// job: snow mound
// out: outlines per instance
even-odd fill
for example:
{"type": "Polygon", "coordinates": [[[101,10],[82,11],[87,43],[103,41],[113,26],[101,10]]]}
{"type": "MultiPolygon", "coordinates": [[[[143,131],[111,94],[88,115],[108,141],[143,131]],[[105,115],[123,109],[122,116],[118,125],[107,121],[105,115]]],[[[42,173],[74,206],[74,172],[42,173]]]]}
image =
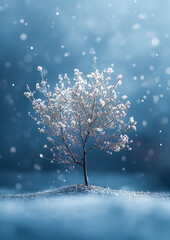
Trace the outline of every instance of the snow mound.
{"type": "Polygon", "coordinates": [[[170,239],[170,195],[165,193],[164,194],[144,192],[134,192],[104,188],[97,186],[71,185],[48,191],[27,194],[13,195],[15,194],[1,196],[0,207],[0,233],[1,239],[24,240],[32,239],[33,240],[47,240],[60,239],[64,240],[71,239],[77,240],[81,239],[96,240],[101,240],[105,239],[110,240],[123,240],[127,239],[134,240],[151,240],[170,239]]]}
{"type": "Polygon", "coordinates": [[[56,197],[70,195],[74,196],[81,195],[93,195],[122,197],[137,198],[142,198],[140,197],[147,198],[145,197],[152,198],[158,198],[165,199],[170,198],[170,194],[162,193],[139,192],[132,191],[118,190],[114,190],[109,188],[105,188],[98,186],[93,185],[87,186],[79,184],[76,185],[72,185],[61,187],[57,189],[44,191],[40,192],[23,194],[16,194],[2,195],[1,194],[0,199],[32,199],[39,198],[56,197]]]}

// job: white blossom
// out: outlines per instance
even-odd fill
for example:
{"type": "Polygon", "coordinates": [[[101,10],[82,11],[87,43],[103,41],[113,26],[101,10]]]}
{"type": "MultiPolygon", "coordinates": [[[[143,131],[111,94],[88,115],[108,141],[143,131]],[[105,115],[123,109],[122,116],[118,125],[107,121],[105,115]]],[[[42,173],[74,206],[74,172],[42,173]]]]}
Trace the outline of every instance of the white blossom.
{"type": "Polygon", "coordinates": [[[41,84],[44,88],[46,84],[46,81],[42,80],[41,83],[41,84]]]}
{"type": "Polygon", "coordinates": [[[36,90],[39,90],[40,88],[40,84],[38,82],[36,85],[36,90]]]}
{"type": "Polygon", "coordinates": [[[132,117],[129,118],[130,123],[134,123],[134,118],[132,117]]]}
{"type": "Polygon", "coordinates": [[[44,129],[43,128],[39,130],[41,132],[39,133],[44,133],[44,129]]]}
{"type": "Polygon", "coordinates": [[[135,132],[137,129],[135,125],[133,125],[132,128],[135,132]]]}
{"type": "Polygon", "coordinates": [[[120,79],[118,82],[118,85],[122,85],[122,81],[120,79]]]}
{"type": "Polygon", "coordinates": [[[38,66],[37,69],[38,71],[42,72],[42,66],[38,66]]]}
{"type": "Polygon", "coordinates": [[[106,106],[105,105],[105,100],[104,102],[101,98],[99,101],[99,102],[102,107],[106,106]]]}
{"type": "Polygon", "coordinates": [[[96,130],[100,132],[104,130],[101,128],[96,128],[96,130]]]}
{"type": "Polygon", "coordinates": [[[123,100],[127,99],[127,97],[128,96],[124,95],[122,97],[123,100]]]}
{"type": "Polygon", "coordinates": [[[119,80],[121,80],[123,76],[122,75],[118,75],[117,78],[119,80]]]}
{"type": "Polygon", "coordinates": [[[71,125],[75,126],[76,123],[73,119],[71,122],[71,125]]]}
{"type": "Polygon", "coordinates": [[[63,128],[67,127],[66,126],[64,123],[60,122],[59,121],[58,125],[63,128]]]}
{"type": "Polygon", "coordinates": [[[112,68],[108,68],[107,71],[108,74],[112,74],[114,72],[112,68]]]}
{"type": "MultiPolygon", "coordinates": [[[[94,58],[94,71],[87,75],[87,79],[84,79],[82,73],[78,69],[74,69],[74,76],[73,80],[69,80],[66,73],[63,78],[61,74],[59,77],[59,81],[53,90],[50,90],[50,86],[43,77],[42,67],[38,65],[38,69],[41,73],[42,79],[41,83],[36,83],[36,90],[41,94],[42,98],[36,96],[36,92],[30,90],[29,86],[26,87],[28,91],[23,94],[31,101],[34,110],[36,114],[36,118],[29,114],[37,123],[37,124],[42,126],[39,131],[47,134],[47,139],[52,146],[50,151],[52,154],[52,162],[78,164],[85,167],[87,152],[94,149],[101,149],[111,154],[113,150],[117,152],[124,148],[130,150],[129,144],[131,143],[127,134],[129,132],[136,129],[136,123],[133,117],[130,117],[127,123],[124,119],[130,106],[129,100],[126,103],[127,95],[120,96],[117,92],[117,88],[122,84],[122,75],[118,75],[117,78],[110,76],[114,72],[112,68],[105,69],[100,73],[96,66],[96,58],[94,58]]],[[[85,179],[85,183],[87,186],[87,176],[85,179]]],[[[46,144],[43,148],[48,148],[46,144]]],[[[44,157],[41,153],[39,157],[44,157]]]]}
{"type": "Polygon", "coordinates": [[[87,122],[90,123],[93,121],[91,119],[87,119],[87,122]]]}
{"type": "Polygon", "coordinates": [[[24,92],[24,95],[28,98],[32,97],[31,96],[31,93],[29,92],[24,92]]]}
{"type": "MultiPolygon", "coordinates": [[[[50,122],[51,118],[49,115],[45,115],[44,118],[46,121],[50,122]]],[[[43,104],[42,107],[43,109],[43,104]]]]}
{"type": "Polygon", "coordinates": [[[47,140],[51,142],[54,140],[50,137],[47,137],[47,140]]]}

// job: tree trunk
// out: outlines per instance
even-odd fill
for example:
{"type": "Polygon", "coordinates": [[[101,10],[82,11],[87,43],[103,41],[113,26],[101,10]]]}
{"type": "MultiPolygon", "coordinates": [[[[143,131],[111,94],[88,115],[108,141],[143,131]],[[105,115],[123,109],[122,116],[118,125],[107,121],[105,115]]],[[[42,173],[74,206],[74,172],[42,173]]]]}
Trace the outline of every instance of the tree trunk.
{"type": "Polygon", "coordinates": [[[86,156],[86,143],[85,141],[83,148],[83,153],[84,151],[83,156],[83,164],[84,178],[84,183],[87,187],[88,185],[87,169],[86,156]]]}
{"type": "Polygon", "coordinates": [[[84,172],[84,181],[86,186],[88,186],[88,180],[87,173],[87,169],[86,160],[84,160],[84,164],[83,168],[84,172]]]}

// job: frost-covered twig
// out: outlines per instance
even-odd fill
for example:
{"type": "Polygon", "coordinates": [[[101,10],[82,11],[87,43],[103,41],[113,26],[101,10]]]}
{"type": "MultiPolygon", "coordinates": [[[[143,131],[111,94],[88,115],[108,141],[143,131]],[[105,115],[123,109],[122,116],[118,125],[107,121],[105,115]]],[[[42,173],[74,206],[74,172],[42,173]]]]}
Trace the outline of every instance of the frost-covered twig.
{"type": "MultiPolygon", "coordinates": [[[[52,162],[76,164],[83,166],[85,178],[85,184],[88,185],[86,166],[86,156],[89,151],[93,149],[101,149],[106,151],[111,154],[113,150],[117,152],[124,148],[131,150],[129,146],[130,141],[126,133],[130,131],[136,130],[136,123],[132,116],[127,123],[123,121],[130,106],[130,101],[125,102],[127,96],[125,95],[120,98],[116,90],[122,83],[122,75],[119,75],[115,81],[112,78],[113,69],[109,68],[100,73],[96,66],[96,56],[94,59],[94,71],[84,79],[81,72],[77,69],[74,70],[74,78],[72,82],[65,73],[64,78],[59,74],[59,84],[56,85],[53,91],[50,90],[50,85],[44,80],[42,67],[39,66],[38,69],[41,73],[42,79],[41,83],[36,83],[36,90],[42,93],[42,98],[35,98],[35,93],[30,90],[29,86],[27,86],[28,91],[24,93],[27,98],[29,98],[38,117],[34,117],[30,114],[40,127],[38,128],[41,133],[45,133],[49,136],[47,138],[52,144],[54,148],[49,148],[52,154],[52,162]]],[[[43,157],[42,153],[40,156],[43,157]]]]}

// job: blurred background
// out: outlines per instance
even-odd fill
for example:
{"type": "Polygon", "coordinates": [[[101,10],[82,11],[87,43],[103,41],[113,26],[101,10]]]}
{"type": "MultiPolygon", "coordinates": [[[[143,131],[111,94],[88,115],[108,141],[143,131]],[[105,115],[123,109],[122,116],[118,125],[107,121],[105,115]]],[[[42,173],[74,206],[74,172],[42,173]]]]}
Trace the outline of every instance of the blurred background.
{"type": "Polygon", "coordinates": [[[88,170],[90,183],[120,189],[159,191],[170,190],[170,48],[170,0],[149,0],[92,0],[74,0],[70,1],[56,0],[47,1],[37,0],[0,0],[0,7],[0,116],[0,143],[0,182],[1,192],[8,191],[34,191],[42,189],[50,189],[67,184],[82,183],[83,179],[82,169],[78,167],[69,174],[65,172],[65,168],[39,158],[40,153],[47,155],[42,146],[46,143],[46,137],[38,132],[36,123],[26,114],[33,109],[30,103],[23,94],[26,89],[26,84],[30,85],[31,89],[35,88],[36,82],[41,80],[40,74],[37,70],[38,65],[42,66],[50,85],[55,85],[58,81],[58,74],[68,73],[68,77],[72,78],[74,68],[78,68],[86,75],[92,71],[92,60],[95,55],[98,59],[97,64],[100,70],[113,64],[115,79],[118,73],[123,75],[123,84],[121,88],[122,94],[127,94],[131,103],[131,108],[128,114],[134,117],[137,122],[138,131],[129,136],[135,141],[132,145],[133,151],[123,151],[110,156],[101,151],[90,153],[88,157],[88,170]]]}

